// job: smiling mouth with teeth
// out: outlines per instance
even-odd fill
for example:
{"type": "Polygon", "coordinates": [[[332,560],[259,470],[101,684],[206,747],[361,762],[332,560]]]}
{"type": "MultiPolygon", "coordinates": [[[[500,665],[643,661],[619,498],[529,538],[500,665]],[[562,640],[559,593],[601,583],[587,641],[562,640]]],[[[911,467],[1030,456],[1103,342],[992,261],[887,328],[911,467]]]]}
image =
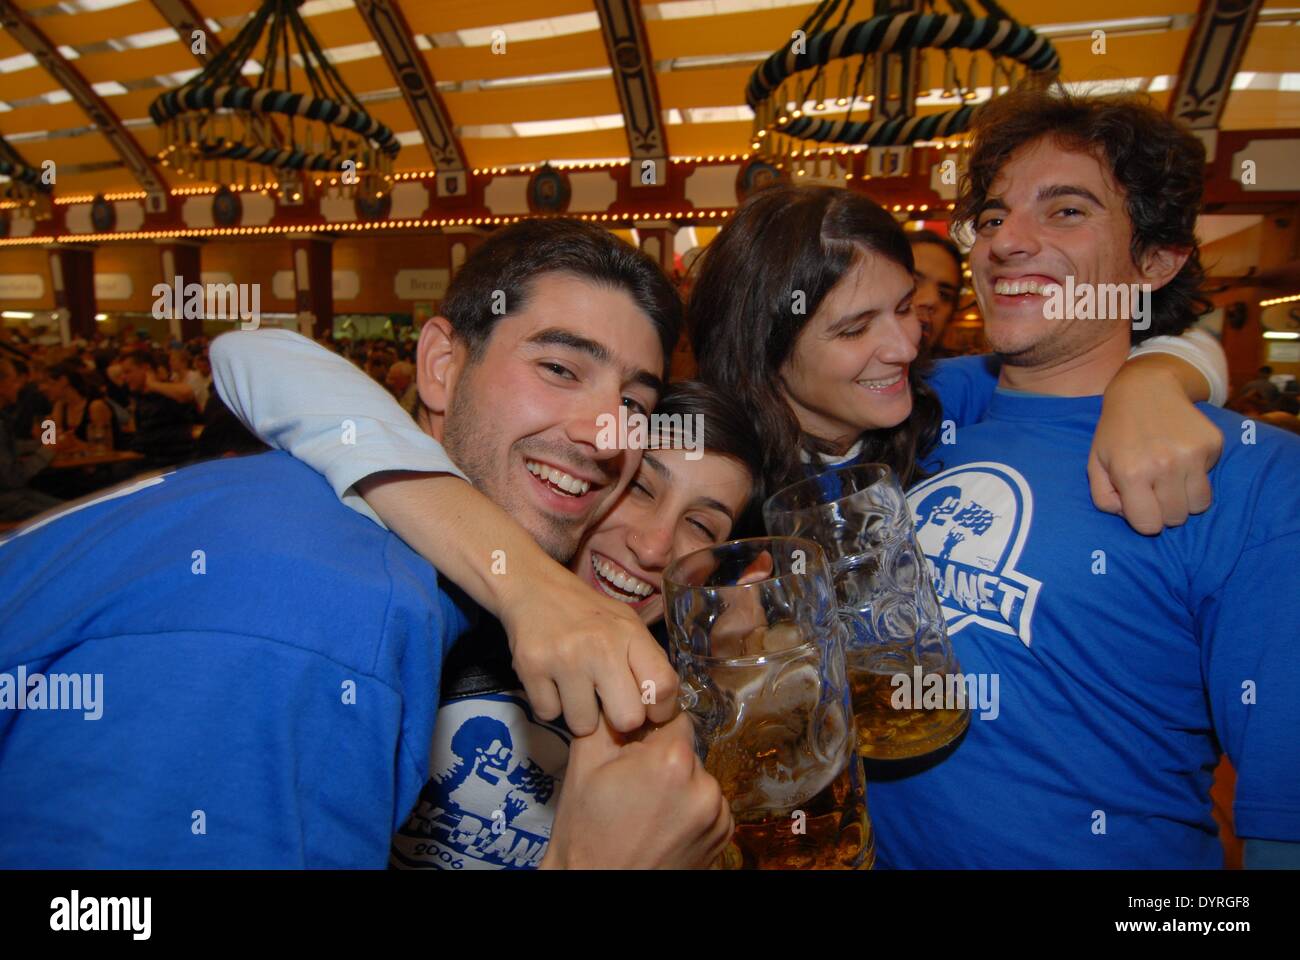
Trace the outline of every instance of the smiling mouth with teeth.
{"type": "Polygon", "coordinates": [[[1040,296],[1050,295],[1053,289],[1059,286],[1053,282],[1046,282],[1030,279],[1023,280],[996,280],[994,291],[996,295],[1011,296],[1031,295],[1040,296]]]}
{"type": "Polygon", "coordinates": [[[881,379],[871,380],[864,379],[855,381],[860,385],[866,388],[876,390],[882,390],[893,386],[899,382],[904,375],[900,372],[890,377],[881,379]]]}
{"type": "Polygon", "coordinates": [[[651,584],[634,576],[621,567],[592,551],[591,561],[596,583],[605,594],[625,603],[632,604],[638,603],[653,595],[657,591],[651,584]]]}
{"type": "Polygon", "coordinates": [[[591,488],[591,482],[578,479],[558,469],[536,461],[525,460],[528,471],[547,484],[556,493],[573,497],[580,497],[586,494],[591,488]]]}

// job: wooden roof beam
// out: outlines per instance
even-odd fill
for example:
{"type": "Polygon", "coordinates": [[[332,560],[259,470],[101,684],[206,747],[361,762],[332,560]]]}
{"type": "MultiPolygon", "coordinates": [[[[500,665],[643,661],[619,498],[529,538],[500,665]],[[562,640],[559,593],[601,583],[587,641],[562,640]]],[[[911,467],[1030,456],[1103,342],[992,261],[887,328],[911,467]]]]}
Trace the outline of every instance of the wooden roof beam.
{"type": "Polygon", "coordinates": [[[646,29],[638,0],[593,0],[599,17],[624,120],[624,125],[631,161],[630,180],[632,187],[663,186],[669,171],[667,134],[646,29]],[[651,164],[653,162],[653,179],[647,182],[651,164]]]}
{"type": "Polygon", "coordinates": [[[437,175],[437,196],[464,196],[467,192],[467,163],[463,148],[456,136],[450,114],[438,91],[429,66],[416,47],[412,32],[396,0],[355,0],[355,6],[370,30],[386,61],[422,136],[437,175]]]}

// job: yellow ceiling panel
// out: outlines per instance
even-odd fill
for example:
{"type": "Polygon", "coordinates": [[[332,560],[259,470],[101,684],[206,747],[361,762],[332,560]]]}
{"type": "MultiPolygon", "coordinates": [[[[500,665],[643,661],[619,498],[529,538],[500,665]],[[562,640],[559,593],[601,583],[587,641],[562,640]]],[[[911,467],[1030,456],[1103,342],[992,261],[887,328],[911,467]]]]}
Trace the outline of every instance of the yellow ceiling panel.
{"type": "Polygon", "coordinates": [[[106,102],[114,111],[120,119],[126,120],[147,117],[149,107],[156,98],[165,91],[161,87],[151,89],[131,91],[125,94],[106,98],[106,102]]]}
{"type": "Polygon", "coordinates": [[[570,158],[624,157],[629,154],[624,130],[620,129],[586,132],[543,137],[513,138],[465,138],[462,142],[471,165],[476,167],[531,163],[539,163],[547,160],[570,158]]]}
{"type": "Polygon", "coordinates": [[[1040,25],[1089,21],[1123,19],[1141,16],[1164,16],[1182,13],[1194,14],[1198,8],[1197,0],[1142,0],[1136,4],[1131,0],[1067,0],[1066,4],[1058,0],[1009,0],[1002,5],[1021,23],[1040,25]]]}
{"type": "Polygon", "coordinates": [[[741,154],[750,151],[752,126],[748,121],[711,123],[681,124],[668,127],[668,137],[671,153],[678,156],[705,156],[723,154],[741,154]]]}
{"type": "Polygon", "coordinates": [[[177,42],[150,48],[108,52],[86,55],[73,62],[76,69],[91,83],[103,82],[115,80],[120,82],[193,69],[200,66],[187,45],[183,45],[178,38],[177,42]]]}
{"type": "Polygon", "coordinates": [[[753,68],[749,66],[730,67],[659,72],[656,76],[662,107],[683,109],[694,107],[709,107],[744,104],[744,89],[753,68]]]}
{"type": "Polygon", "coordinates": [[[258,0],[194,0],[195,7],[206,17],[218,19],[254,11],[260,6],[258,0]]]}
{"type": "Polygon", "coordinates": [[[34,66],[29,68],[0,75],[0,99],[10,103],[61,89],[60,85],[43,67],[34,66]]]}
{"type": "MultiPolygon", "coordinates": [[[[322,49],[327,50],[338,47],[373,41],[373,36],[363,19],[356,9],[352,7],[307,18],[304,21],[322,49]]],[[[235,35],[231,31],[231,39],[235,35]]]]}
{"type": "Polygon", "coordinates": [[[135,34],[167,28],[168,23],[148,0],[137,0],[128,4],[97,11],[62,14],[40,18],[35,24],[53,44],[60,45],[80,46],[111,39],[119,39],[135,34]]]}
{"type": "MultiPolygon", "coordinates": [[[[494,0],[490,3],[461,0],[401,0],[401,8],[413,32],[431,34],[450,32],[463,29],[502,26],[517,22],[594,12],[591,0],[545,0],[544,4],[536,0],[494,0]]],[[[600,35],[593,35],[598,41],[600,35]]]]}
{"type": "Polygon", "coordinates": [[[368,103],[363,105],[367,112],[374,118],[385,124],[396,133],[399,133],[416,129],[416,124],[404,100],[400,97],[379,103],[368,103]]]}
{"type": "Polygon", "coordinates": [[[1300,62],[1300,26],[1263,26],[1257,25],[1252,34],[1241,68],[1245,70],[1267,72],[1290,72],[1296,70],[1300,62]]]}
{"type": "Polygon", "coordinates": [[[1225,130],[1300,128],[1300,92],[1238,90],[1231,93],[1220,125],[1225,130]]]}
{"type": "Polygon", "coordinates": [[[56,196],[75,196],[89,194],[125,192],[142,190],[141,186],[125,168],[120,168],[73,175],[61,175],[58,180],[56,196]]]}
{"type": "Polygon", "coordinates": [[[22,108],[0,114],[0,129],[7,135],[36,131],[54,131],[89,125],[91,121],[75,102],[68,101],[60,104],[35,106],[22,108]]]}
{"type": "Polygon", "coordinates": [[[789,42],[792,30],[798,28],[815,6],[810,4],[806,7],[789,7],[701,17],[665,20],[650,20],[646,23],[650,49],[655,60],[776,50],[777,46],[789,42]]]}
{"type": "Polygon", "coordinates": [[[549,84],[525,88],[486,90],[444,94],[443,98],[456,123],[466,125],[501,124],[529,121],[595,116],[620,113],[620,104],[613,84],[608,78],[559,84],[549,84]]]}
{"type": "Polygon", "coordinates": [[[6,59],[10,57],[20,55],[26,52],[24,47],[6,31],[0,28],[0,59],[6,59]]]}
{"type": "Polygon", "coordinates": [[[494,55],[489,46],[439,48],[422,52],[437,81],[464,81],[544,74],[609,66],[603,42],[598,33],[586,33],[510,44],[505,54],[494,55]]]}
{"type": "MultiPolygon", "coordinates": [[[[52,160],[59,166],[121,160],[106,138],[96,134],[86,134],[75,137],[60,137],[19,145],[19,149],[29,160],[37,165],[44,160],[52,160]]],[[[60,175],[55,190],[57,196],[68,192],[60,175]]]]}
{"type": "MultiPolygon", "coordinates": [[[[381,55],[338,65],[336,68],[346,85],[354,94],[358,94],[394,88],[396,83],[385,59],[381,55]]],[[[292,72],[292,86],[295,91],[303,91],[309,89],[305,73],[296,67],[292,72]]],[[[283,74],[278,71],[271,86],[277,89],[282,89],[284,85],[283,74]]],[[[256,83],[259,77],[248,77],[250,82],[256,83]]]]}
{"type": "Polygon", "coordinates": [[[1091,51],[1092,41],[1087,39],[1059,41],[1054,44],[1061,58],[1062,79],[1069,82],[1080,82],[1177,74],[1191,31],[1184,29],[1137,35],[1110,34],[1107,38],[1105,55],[1094,55],[1091,51]]]}

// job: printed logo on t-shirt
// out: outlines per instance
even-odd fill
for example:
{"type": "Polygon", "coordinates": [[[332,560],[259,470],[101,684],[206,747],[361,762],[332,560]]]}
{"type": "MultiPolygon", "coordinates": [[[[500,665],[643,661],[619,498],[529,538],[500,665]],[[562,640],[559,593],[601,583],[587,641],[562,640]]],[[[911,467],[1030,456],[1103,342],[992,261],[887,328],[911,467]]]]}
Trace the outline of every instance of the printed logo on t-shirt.
{"type": "Polygon", "coordinates": [[[915,520],[918,544],[926,557],[950,634],[954,634],[971,622],[1018,637],[1027,647],[1032,642],[1031,622],[1041,583],[1015,569],[1032,525],[1033,495],[1023,476],[1007,465],[980,461],[946,470],[914,487],[907,495],[915,520]]]}
{"type": "Polygon", "coordinates": [[[503,869],[536,868],[549,842],[559,789],[568,757],[569,734],[562,728],[536,719],[522,693],[471,696],[445,704],[438,712],[430,758],[430,778],[405,826],[394,836],[391,863],[398,867],[457,869],[503,869]]]}

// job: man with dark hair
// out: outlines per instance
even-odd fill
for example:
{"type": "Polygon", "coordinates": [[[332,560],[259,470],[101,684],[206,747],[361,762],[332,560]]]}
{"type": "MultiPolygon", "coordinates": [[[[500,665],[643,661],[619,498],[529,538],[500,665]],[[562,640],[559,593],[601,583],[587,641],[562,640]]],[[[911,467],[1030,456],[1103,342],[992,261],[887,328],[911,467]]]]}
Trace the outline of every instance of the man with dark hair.
{"type": "MultiPolygon", "coordinates": [[[[1300,440],[1202,403],[1208,425],[1222,435],[1223,455],[1211,472],[1215,505],[1155,539],[1137,535],[1118,517],[1098,516],[1078,489],[1106,384],[1139,338],[1184,330],[1203,301],[1195,228],[1205,159],[1198,140],[1155,109],[1133,99],[1035,92],[1001,97],[980,117],[958,214],[974,223],[971,277],[1000,366],[998,391],[987,411],[936,453],[933,476],[909,491],[917,527],[964,677],[997,679],[1001,703],[973,718],[963,742],[907,774],[872,784],[871,805],[882,863],[898,867],[1218,867],[1223,857],[1209,797],[1214,767],[1225,752],[1237,770],[1235,822],[1248,866],[1300,864],[1300,697],[1300,613],[1292,601],[1294,558],[1300,551],[1300,517],[1278,493],[1300,475],[1300,440]],[[1143,322],[1097,310],[1100,286],[1150,285],[1153,307],[1143,322]],[[1050,306],[1064,286],[1080,297],[1064,315],[1050,306]],[[960,517],[974,512],[992,522],[971,528],[960,517]]],[[[1208,501],[1209,492],[1188,475],[1187,501],[1208,501]]]]}
{"type": "MultiPolygon", "coordinates": [[[[673,717],[676,677],[651,638],[630,643],[620,604],[602,599],[540,552],[567,558],[600,509],[617,498],[639,464],[631,451],[600,448],[595,418],[626,403],[652,408],[679,316],[669,285],[649,258],[619,253],[619,270],[606,271],[617,237],[576,221],[553,222],[573,234],[560,270],[552,269],[533,225],[505,228],[487,241],[463,268],[468,281],[493,279],[472,266],[479,255],[500,263],[528,260],[534,272],[503,305],[491,296],[510,281],[487,282],[472,333],[442,316],[427,323],[417,352],[421,425],[465,470],[444,460],[446,473],[469,477],[496,504],[469,529],[459,507],[482,494],[463,483],[438,532],[451,543],[448,569],[434,569],[395,536],[340,505],[328,481],[282,452],[218,461],[139,481],[23,530],[0,546],[0,707],[59,677],[85,678],[78,711],[0,712],[0,862],[15,866],[384,866],[394,830],[404,821],[427,777],[443,656],[478,615],[452,580],[492,612],[522,619],[505,619],[516,667],[535,704],[560,703],[583,737],[573,748],[546,866],[584,866],[629,856],[645,867],[707,863],[731,835],[728,805],[692,750],[689,719],[682,715],[626,744],[610,733],[673,717]],[[633,830],[610,831],[615,806],[641,809],[633,830]],[[642,676],[661,693],[647,705],[639,697],[642,676]],[[98,589],[68,594],[68,583],[94,583],[98,589]],[[595,711],[598,694],[609,725],[595,711]]],[[[342,390],[326,412],[344,471],[380,490],[401,486],[399,478],[372,477],[365,446],[384,425],[355,416],[342,390]]]]}
{"type": "Polygon", "coordinates": [[[940,345],[947,326],[957,308],[963,281],[963,258],[959,248],[949,239],[929,230],[907,232],[907,237],[912,247],[915,263],[916,291],[913,298],[913,306],[922,326],[922,337],[931,357],[938,358],[953,355],[940,345]]]}
{"type": "Polygon", "coordinates": [[[146,352],[124,352],[119,359],[124,382],[130,392],[135,428],[130,441],[130,449],[147,457],[141,467],[148,469],[169,466],[186,461],[193,452],[192,427],[196,420],[196,410],[192,388],[187,383],[169,383],[159,379],[146,352]]]}

